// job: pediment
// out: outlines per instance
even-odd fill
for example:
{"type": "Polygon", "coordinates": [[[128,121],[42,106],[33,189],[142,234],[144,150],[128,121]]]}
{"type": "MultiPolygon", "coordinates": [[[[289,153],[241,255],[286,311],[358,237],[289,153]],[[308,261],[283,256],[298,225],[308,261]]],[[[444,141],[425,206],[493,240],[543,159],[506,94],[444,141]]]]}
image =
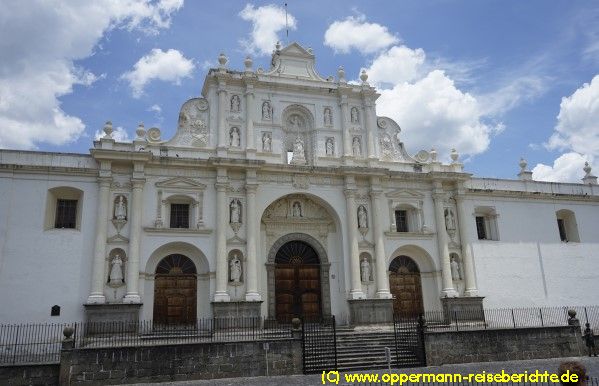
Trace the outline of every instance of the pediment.
{"type": "Polygon", "coordinates": [[[155,184],[158,188],[180,189],[195,190],[205,190],[207,186],[201,183],[189,178],[183,177],[175,177],[166,180],[160,181],[155,184]]]}
{"type": "Polygon", "coordinates": [[[119,234],[117,234],[107,239],[107,243],[111,244],[128,243],[129,241],[129,239],[119,234]]]}
{"type": "Polygon", "coordinates": [[[314,55],[310,53],[300,45],[296,42],[294,42],[289,45],[281,50],[280,51],[279,55],[281,56],[285,56],[287,55],[297,57],[301,57],[309,59],[314,59],[314,55]]]}
{"type": "Polygon", "coordinates": [[[420,199],[424,198],[424,194],[420,192],[415,190],[405,189],[397,189],[386,194],[386,197],[390,198],[405,199],[420,199]]]}
{"type": "Polygon", "coordinates": [[[273,53],[271,64],[271,69],[265,74],[272,76],[300,79],[313,80],[323,82],[327,80],[323,78],[315,71],[315,56],[295,42],[284,48],[277,50],[273,53]]]}

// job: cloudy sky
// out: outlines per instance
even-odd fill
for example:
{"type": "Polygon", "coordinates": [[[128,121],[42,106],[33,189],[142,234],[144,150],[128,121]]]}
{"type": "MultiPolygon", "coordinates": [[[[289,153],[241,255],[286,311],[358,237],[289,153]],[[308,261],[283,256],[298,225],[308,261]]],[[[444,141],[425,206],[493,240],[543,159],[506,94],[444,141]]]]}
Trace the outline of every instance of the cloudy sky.
{"type": "Polygon", "coordinates": [[[310,1],[288,0],[289,40],[286,36],[284,2],[145,0],[52,1],[48,0],[0,0],[0,148],[87,153],[105,120],[112,120],[119,140],[131,139],[138,123],[161,128],[166,139],[174,134],[179,108],[186,99],[199,95],[207,69],[214,66],[221,50],[229,57],[229,68],[242,69],[244,56],[251,54],[255,67],[269,68],[270,55],[277,40],[298,42],[315,50],[318,71],[326,78],[343,65],[349,78],[357,79],[362,67],[381,94],[376,113],[394,118],[402,128],[402,139],[411,153],[435,147],[441,156],[455,146],[466,163],[466,169],[478,176],[515,178],[520,157],[526,158],[536,180],[579,181],[585,160],[591,162],[599,174],[599,5],[595,0],[524,0],[455,1],[451,0],[310,1]]]}

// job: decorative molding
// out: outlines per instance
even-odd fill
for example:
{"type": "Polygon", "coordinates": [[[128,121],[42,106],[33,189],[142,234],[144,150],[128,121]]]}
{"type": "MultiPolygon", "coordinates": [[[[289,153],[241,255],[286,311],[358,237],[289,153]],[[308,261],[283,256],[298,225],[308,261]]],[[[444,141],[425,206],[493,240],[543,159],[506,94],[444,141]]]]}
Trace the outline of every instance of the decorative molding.
{"type": "Polygon", "coordinates": [[[437,233],[433,232],[390,232],[388,231],[383,233],[389,238],[393,238],[410,239],[410,238],[417,239],[422,239],[431,238],[437,233]]]}
{"type": "Polygon", "coordinates": [[[204,235],[208,235],[212,233],[214,229],[206,228],[201,229],[185,228],[163,228],[147,227],[142,228],[150,235],[174,235],[187,236],[204,235]]]}

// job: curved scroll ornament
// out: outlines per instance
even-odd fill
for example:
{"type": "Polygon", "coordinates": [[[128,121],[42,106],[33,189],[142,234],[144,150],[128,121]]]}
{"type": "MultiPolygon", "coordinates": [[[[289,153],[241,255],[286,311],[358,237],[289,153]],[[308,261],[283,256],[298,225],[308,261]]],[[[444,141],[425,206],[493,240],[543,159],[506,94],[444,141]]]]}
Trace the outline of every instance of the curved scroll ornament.
{"type": "Polygon", "coordinates": [[[193,98],[184,103],[180,112],[177,133],[171,142],[172,145],[192,147],[206,147],[209,143],[209,132],[208,128],[209,110],[208,100],[201,98],[193,98]]]}

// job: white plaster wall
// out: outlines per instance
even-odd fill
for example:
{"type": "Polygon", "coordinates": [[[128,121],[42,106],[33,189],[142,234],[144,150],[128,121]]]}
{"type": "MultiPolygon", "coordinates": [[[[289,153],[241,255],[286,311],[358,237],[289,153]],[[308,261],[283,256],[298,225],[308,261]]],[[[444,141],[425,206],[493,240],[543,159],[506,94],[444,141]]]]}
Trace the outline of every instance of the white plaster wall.
{"type": "Polygon", "coordinates": [[[97,190],[95,179],[64,176],[34,175],[0,176],[0,191],[2,195],[0,210],[2,241],[2,256],[0,260],[0,309],[0,323],[13,322],[55,322],[83,320],[83,306],[90,288],[91,264],[93,251],[97,190]],[[44,219],[48,189],[59,186],[67,186],[80,189],[84,192],[80,230],[68,229],[56,229],[44,230],[44,219]],[[55,304],[61,306],[61,315],[57,317],[50,317],[50,308],[55,304]]]}

